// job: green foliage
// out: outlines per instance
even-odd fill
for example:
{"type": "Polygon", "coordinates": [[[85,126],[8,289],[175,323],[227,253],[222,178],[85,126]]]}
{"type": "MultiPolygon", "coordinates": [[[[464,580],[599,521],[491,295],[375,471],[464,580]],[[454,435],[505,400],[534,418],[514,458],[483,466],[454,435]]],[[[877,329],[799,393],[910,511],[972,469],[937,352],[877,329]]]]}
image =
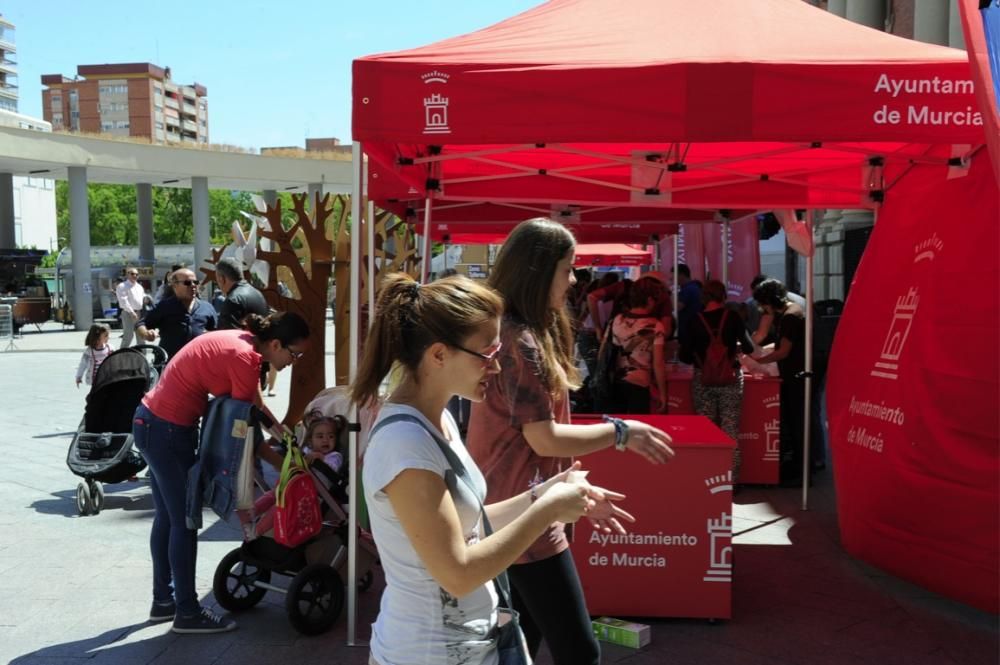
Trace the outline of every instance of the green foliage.
{"type": "MultiPolygon", "coordinates": [[[[88,188],[88,196],[91,245],[122,245],[133,246],[138,244],[138,224],[136,190],[128,185],[90,184],[88,188]]],[[[193,242],[193,219],[191,190],[153,187],[154,242],[162,244],[189,244],[193,242]]],[[[209,190],[210,235],[213,246],[231,242],[231,223],[238,220],[245,230],[249,224],[239,211],[253,212],[252,193],[226,190],[209,190]]],[[[57,236],[69,242],[71,228],[67,181],[56,181],[57,236]]]]}

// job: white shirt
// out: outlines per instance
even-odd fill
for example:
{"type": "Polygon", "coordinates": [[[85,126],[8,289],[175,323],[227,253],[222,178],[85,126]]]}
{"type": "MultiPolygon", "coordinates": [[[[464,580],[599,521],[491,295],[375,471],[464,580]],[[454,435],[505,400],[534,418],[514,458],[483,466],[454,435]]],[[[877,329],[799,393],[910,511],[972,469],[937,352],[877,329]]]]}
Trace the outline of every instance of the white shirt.
{"type": "Polygon", "coordinates": [[[133,284],[128,278],[116,287],[116,294],[120,309],[125,312],[135,315],[142,308],[145,292],[141,284],[137,281],[133,284]]]}
{"type": "MultiPolygon", "coordinates": [[[[489,637],[497,622],[497,596],[491,580],[464,597],[456,598],[440,587],[424,566],[401,525],[383,488],[405,469],[422,469],[443,475],[452,468],[437,443],[425,429],[416,423],[399,422],[387,425],[371,438],[364,457],[363,484],[374,536],[386,578],[379,614],[374,624],[370,646],[374,658],[381,665],[496,665],[498,657],[494,640],[489,637]]],[[[481,529],[480,505],[463,480],[457,478],[457,496],[453,495],[466,541],[471,544],[479,541],[481,529]]],[[[466,468],[475,486],[485,495],[485,480],[463,445],[453,418],[446,410],[443,415],[448,433],[445,438],[466,468]]],[[[414,408],[388,402],[381,409],[378,420],[401,413],[414,415],[433,430],[437,429],[414,408]]]]}

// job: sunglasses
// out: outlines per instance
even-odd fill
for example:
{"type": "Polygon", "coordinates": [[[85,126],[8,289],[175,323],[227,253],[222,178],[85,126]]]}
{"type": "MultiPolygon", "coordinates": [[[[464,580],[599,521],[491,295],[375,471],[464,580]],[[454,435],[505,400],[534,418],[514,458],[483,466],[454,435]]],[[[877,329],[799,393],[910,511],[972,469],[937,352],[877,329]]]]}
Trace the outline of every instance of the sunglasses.
{"type": "Polygon", "coordinates": [[[304,355],[304,351],[294,351],[287,346],[282,345],[282,347],[288,352],[291,357],[293,361],[297,361],[299,359],[304,355]]]}
{"type": "Polygon", "coordinates": [[[456,349],[477,357],[481,359],[484,367],[488,366],[494,362],[502,348],[502,343],[498,343],[496,347],[491,352],[487,354],[482,353],[465,348],[459,345],[453,345],[456,349]]]}
{"type": "Polygon", "coordinates": [[[127,275],[132,276],[136,276],[139,274],[136,272],[128,272],[127,275]]]}
{"type": "Polygon", "coordinates": [[[198,280],[178,280],[173,283],[176,284],[181,284],[189,287],[192,286],[198,286],[199,282],[198,280]]]}

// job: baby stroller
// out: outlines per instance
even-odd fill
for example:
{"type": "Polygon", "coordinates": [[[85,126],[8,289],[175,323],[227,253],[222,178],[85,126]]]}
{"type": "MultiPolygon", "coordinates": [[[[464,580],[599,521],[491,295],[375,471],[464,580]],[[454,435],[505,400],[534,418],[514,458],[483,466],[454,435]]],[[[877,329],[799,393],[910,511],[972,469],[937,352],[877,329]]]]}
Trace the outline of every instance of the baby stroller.
{"type": "MultiPolygon", "coordinates": [[[[348,517],[343,507],[346,503],[347,473],[345,467],[335,471],[318,459],[308,466],[320,499],[323,527],[316,536],[294,548],[286,547],[267,535],[269,526],[264,520],[244,525],[247,539],[241,546],[228,553],[220,562],[214,574],[213,587],[215,598],[222,607],[234,613],[247,610],[258,604],[269,590],[285,594],[285,605],[289,621],[296,630],[305,635],[318,635],[328,630],[337,620],[343,608],[346,587],[338,570],[346,563],[349,528],[348,517]],[[270,580],[274,574],[292,578],[287,587],[272,585],[270,580]]],[[[361,532],[358,571],[364,571],[358,582],[359,591],[366,591],[373,582],[373,573],[370,567],[377,555],[373,539],[365,532],[361,532]]],[[[348,424],[345,418],[337,416],[338,438],[346,439],[348,424]]]]}
{"type": "Polygon", "coordinates": [[[80,515],[99,514],[104,504],[104,491],[102,483],[119,483],[133,477],[147,466],[145,461],[133,445],[132,428],[133,414],[143,396],[156,382],[167,360],[167,354],[161,347],[153,345],[139,345],[111,353],[99,367],[86,401],[85,414],[69,447],[66,464],[74,474],[83,478],[77,487],[77,506],[80,515]]]}

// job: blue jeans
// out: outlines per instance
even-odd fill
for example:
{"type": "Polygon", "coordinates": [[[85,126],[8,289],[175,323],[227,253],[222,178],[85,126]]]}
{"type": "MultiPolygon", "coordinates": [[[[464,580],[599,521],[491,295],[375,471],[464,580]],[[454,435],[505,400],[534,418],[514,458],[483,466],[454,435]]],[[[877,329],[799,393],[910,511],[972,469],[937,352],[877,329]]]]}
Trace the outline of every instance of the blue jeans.
{"type": "Polygon", "coordinates": [[[148,462],[155,511],[150,538],[150,546],[153,569],[153,598],[155,603],[164,604],[175,600],[177,614],[185,616],[196,615],[201,611],[195,588],[195,574],[197,555],[197,532],[186,527],[185,497],[188,471],[195,463],[198,434],[197,426],[179,426],[157,417],[141,403],[133,417],[133,435],[136,446],[148,462]]]}

